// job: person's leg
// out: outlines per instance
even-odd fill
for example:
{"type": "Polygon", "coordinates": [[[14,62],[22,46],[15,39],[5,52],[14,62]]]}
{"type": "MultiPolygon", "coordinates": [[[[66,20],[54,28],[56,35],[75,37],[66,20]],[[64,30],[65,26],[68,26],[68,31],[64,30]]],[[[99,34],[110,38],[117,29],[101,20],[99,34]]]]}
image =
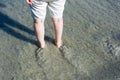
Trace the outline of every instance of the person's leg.
{"type": "Polygon", "coordinates": [[[39,42],[39,46],[42,48],[46,47],[45,46],[44,33],[45,35],[44,26],[44,19],[37,19],[39,20],[35,20],[34,25],[35,30],[38,42],[39,42]]]}
{"type": "Polygon", "coordinates": [[[44,22],[46,14],[46,11],[47,3],[42,1],[34,0],[33,1],[33,2],[31,6],[31,10],[34,21],[34,28],[36,33],[37,39],[39,43],[40,48],[44,48],[45,47],[44,34],[45,34],[44,27],[44,22]]]}
{"type": "Polygon", "coordinates": [[[52,18],[54,26],[55,34],[55,43],[58,48],[60,48],[62,44],[62,40],[63,26],[63,18],[52,18]]]}
{"type": "Polygon", "coordinates": [[[56,1],[50,2],[48,6],[50,13],[52,17],[53,25],[54,23],[55,37],[55,42],[57,47],[60,48],[62,44],[62,40],[63,26],[63,14],[65,2],[67,0],[58,0],[56,1]]]}

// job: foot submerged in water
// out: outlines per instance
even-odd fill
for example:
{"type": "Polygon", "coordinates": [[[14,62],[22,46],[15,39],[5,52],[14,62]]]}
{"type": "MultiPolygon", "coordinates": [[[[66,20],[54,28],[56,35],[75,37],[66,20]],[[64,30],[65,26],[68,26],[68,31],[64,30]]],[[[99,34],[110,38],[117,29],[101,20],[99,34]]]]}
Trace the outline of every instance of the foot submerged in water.
{"type": "Polygon", "coordinates": [[[57,48],[63,47],[62,46],[62,41],[57,42],[56,40],[55,43],[55,44],[57,48]]]}

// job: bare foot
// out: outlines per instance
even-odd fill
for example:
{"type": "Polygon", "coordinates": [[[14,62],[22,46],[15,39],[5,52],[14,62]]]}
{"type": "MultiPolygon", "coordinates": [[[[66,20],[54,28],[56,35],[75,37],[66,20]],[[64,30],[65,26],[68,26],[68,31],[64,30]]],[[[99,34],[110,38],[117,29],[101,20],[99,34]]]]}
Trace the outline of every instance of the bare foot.
{"type": "Polygon", "coordinates": [[[45,48],[45,41],[44,41],[40,43],[40,48],[43,48],[41,49],[45,48]]]}
{"type": "Polygon", "coordinates": [[[62,46],[62,41],[58,42],[56,41],[55,43],[58,49],[59,48],[62,46]]]}

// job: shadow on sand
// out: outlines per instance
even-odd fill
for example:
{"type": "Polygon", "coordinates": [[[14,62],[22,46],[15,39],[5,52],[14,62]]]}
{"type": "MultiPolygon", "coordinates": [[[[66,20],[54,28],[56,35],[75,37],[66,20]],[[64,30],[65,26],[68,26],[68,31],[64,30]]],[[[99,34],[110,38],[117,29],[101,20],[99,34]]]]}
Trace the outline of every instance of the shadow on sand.
{"type": "MultiPolygon", "coordinates": [[[[24,35],[22,35],[22,34],[18,32],[13,29],[14,28],[18,29],[31,35],[35,36],[35,32],[32,30],[31,30],[22,24],[12,19],[8,16],[5,14],[1,12],[0,13],[0,30],[1,30],[7,33],[12,36],[14,36],[14,37],[24,41],[27,42],[31,43],[37,46],[38,46],[38,45],[37,41],[29,38],[24,35]]],[[[49,42],[53,43],[54,40],[51,38],[47,36],[45,36],[45,40],[49,42]]],[[[7,6],[5,5],[0,3],[0,8],[4,8],[7,6]]]]}

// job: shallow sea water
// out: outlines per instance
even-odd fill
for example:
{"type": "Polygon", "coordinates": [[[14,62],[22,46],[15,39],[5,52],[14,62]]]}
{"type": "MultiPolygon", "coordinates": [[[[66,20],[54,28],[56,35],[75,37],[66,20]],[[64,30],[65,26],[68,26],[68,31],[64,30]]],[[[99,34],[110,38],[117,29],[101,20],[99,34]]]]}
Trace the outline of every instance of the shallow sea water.
{"type": "Polygon", "coordinates": [[[53,27],[50,16],[48,11],[47,14],[45,24],[45,30],[46,34],[45,35],[46,47],[44,50],[37,52],[38,46],[33,26],[33,21],[31,16],[29,7],[24,0],[1,0],[0,3],[0,80],[119,80],[120,78],[120,22],[120,0],[67,0],[65,7],[64,16],[64,23],[63,42],[64,46],[61,50],[57,49],[54,44],[54,32],[53,27]]]}

